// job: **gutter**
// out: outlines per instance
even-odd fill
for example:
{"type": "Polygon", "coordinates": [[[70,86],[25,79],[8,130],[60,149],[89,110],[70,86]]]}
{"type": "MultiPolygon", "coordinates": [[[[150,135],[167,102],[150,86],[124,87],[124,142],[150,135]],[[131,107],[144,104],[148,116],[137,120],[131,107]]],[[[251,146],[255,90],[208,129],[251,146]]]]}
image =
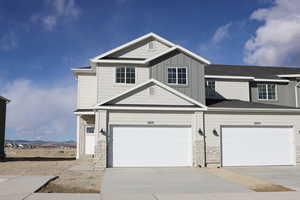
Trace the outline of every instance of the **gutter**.
{"type": "Polygon", "coordinates": [[[275,109],[269,108],[229,108],[221,107],[219,108],[208,108],[207,112],[212,111],[219,111],[236,112],[271,112],[278,112],[295,113],[299,113],[300,111],[300,109],[294,108],[296,109],[290,108],[279,108],[275,109]]]}

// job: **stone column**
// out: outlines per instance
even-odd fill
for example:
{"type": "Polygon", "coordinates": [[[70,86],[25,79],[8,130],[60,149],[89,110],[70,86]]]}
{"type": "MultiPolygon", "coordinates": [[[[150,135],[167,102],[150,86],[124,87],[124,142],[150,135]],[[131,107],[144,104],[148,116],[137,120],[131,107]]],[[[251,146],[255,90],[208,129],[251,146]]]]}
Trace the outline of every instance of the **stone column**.
{"type": "Polygon", "coordinates": [[[107,166],[107,145],[106,143],[107,139],[106,139],[108,132],[108,114],[107,110],[98,110],[96,113],[95,119],[96,125],[95,123],[96,137],[95,155],[96,167],[99,168],[106,168],[107,166]]]}
{"type": "Polygon", "coordinates": [[[193,166],[196,167],[200,166],[203,167],[205,166],[204,143],[204,138],[202,134],[201,136],[201,132],[204,133],[203,118],[203,112],[195,112],[193,116],[193,158],[193,166]],[[200,134],[199,132],[200,130],[200,134]]]}

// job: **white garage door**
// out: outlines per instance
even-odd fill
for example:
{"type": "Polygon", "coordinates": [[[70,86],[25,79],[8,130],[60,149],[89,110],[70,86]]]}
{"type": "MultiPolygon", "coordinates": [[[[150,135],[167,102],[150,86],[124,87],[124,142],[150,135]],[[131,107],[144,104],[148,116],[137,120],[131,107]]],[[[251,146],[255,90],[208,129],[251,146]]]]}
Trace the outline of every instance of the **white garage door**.
{"type": "Polygon", "coordinates": [[[114,167],[155,167],[178,166],[192,166],[192,141],[191,128],[183,127],[113,127],[111,146],[109,155],[110,165],[114,167]]]}
{"type": "Polygon", "coordinates": [[[222,160],[223,166],[249,166],[272,165],[295,165],[295,154],[294,137],[293,128],[283,127],[241,127],[226,127],[222,129],[222,160]]]}

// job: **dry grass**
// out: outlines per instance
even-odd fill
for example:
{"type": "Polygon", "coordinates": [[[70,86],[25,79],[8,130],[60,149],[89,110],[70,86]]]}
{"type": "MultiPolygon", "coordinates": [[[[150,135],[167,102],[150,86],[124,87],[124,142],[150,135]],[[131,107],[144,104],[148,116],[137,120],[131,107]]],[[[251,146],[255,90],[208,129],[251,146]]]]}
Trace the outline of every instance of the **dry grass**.
{"type": "Polygon", "coordinates": [[[270,184],[267,184],[263,185],[257,185],[249,187],[251,189],[257,192],[286,192],[295,191],[295,190],[279,185],[270,184]]]}
{"type": "Polygon", "coordinates": [[[69,149],[65,150],[61,149],[46,149],[40,148],[38,149],[17,149],[19,150],[11,149],[6,151],[7,157],[7,161],[0,163],[0,175],[45,175],[58,176],[58,178],[50,183],[44,188],[39,191],[42,192],[55,192],[59,193],[61,192],[65,193],[69,192],[76,193],[93,193],[100,192],[100,186],[103,174],[103,171],[77,171],[69,170],[71,167],[79,165],[92,165],[92,163],[85,161],[79,161],[74,159],[75,153],[75,149],[69,149]]]}
{"type": "Polygon", "coordinates": [[[212,174],[222,178],[233,183],[241,185],[257,192],[281,192],[296,191],[289,188],[280,185],[276,185],[264,180],[251,176],[242,175],[232,171],[223,168],[221,169],[210,168],[212,169],[207,169],[208,172],[212,174]]]}

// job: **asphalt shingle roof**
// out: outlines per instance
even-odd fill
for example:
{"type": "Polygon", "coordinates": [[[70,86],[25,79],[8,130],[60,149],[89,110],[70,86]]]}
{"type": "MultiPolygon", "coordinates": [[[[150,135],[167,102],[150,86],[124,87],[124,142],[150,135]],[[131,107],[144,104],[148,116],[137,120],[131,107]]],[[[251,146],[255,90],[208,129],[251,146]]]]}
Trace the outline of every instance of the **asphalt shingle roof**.
{"type": "Polygon", "coordinates": [[[270,104],[243,101],[235,99],[206,99],[206,106],[216,108],[258,108],[277,109],[299,109],[294,107],[276,105],[270,104]]]}
{"type": "Polygon", "coordinates": [[[254,66],[246,66],[228,65],[224,65],[210,64],[212,65],[207,65],[205,68],[205,74],[208,75],[230,76],[249,76],[254,77],[260,79],[260,78],[267,79],[281,79],[276,75],[293,74],[300,74],[300,68],[292,67],[274,67],[254,66]]]}

